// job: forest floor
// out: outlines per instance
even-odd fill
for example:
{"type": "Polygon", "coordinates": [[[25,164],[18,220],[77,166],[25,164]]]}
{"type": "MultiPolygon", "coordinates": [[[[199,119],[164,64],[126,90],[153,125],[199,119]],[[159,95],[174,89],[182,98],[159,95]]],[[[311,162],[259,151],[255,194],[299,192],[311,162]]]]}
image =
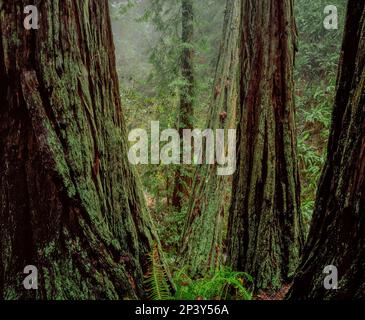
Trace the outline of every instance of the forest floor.
{"type": "Polygon", "coordinates": [[[263,292],[262,292],[258,294],[253,297],[253,300],[284,300],[286,295],[288,292],[291,286],[292,285],[285,285],[280,289],[281,290],[275,293],[263,292]]]}

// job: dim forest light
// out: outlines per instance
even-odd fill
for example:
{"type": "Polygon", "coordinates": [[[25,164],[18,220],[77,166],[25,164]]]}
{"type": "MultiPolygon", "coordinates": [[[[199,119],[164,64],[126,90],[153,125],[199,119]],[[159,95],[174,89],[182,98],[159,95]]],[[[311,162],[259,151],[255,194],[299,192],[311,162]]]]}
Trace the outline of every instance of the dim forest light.
{"type": "Polygon", "coordinates": [[[306,300],[364,300],[365,180],[365,2],[353,0],[259,0],[178,0],[87,0],[0,1],[0,308],[10,300],[119,300],[127,317],[231,317],[236,309],[240,313],[249,300],[273,300],[301,301],[306,300]]]}

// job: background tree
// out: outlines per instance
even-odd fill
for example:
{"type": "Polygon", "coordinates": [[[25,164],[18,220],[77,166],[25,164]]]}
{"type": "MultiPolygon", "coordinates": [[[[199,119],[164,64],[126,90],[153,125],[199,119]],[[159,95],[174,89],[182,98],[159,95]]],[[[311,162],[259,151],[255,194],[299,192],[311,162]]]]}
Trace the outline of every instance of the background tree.
{"type": "Polygon", "coordinates": [[[0,297],[8,299],[24,298],[61,299],[97,299],[141,298],[146,296],[143,279],[149,265],[148,256],[154,250],[159,256],[158,241],[151,220],[145,209],[144,199],[127,159],[126,129],[121,109],[108,4],[108,0],[76,1],[53,1],[44,1],[38,5],[40,15],[39,30],[26,31],[22,25],[23,10],[28,1],[1,2],[0,21],[0,76],[2,85],[0,92],[0,228],[0,297]],[[39,290],[29,291],[23,289],[23,270],[26,265],[36,265],[39,271],[39,290]]]}
{"type": "MultiPolygon", "coordinates": [[[[189,275],[193,277],[206,275],[215,271],[223,264],[223,239],[225,235],[225,213],[230,199],[228,190],[231,179],[225,176],[217,176],[217,166],[203,165],[196,170],[193,181],[193,186],[180,247],[180,265],[186,267],[189,275]]],[[[240,37],[241,5],[240,1],[228,0],[226,8],[224,26],[214,84],[210,100],[209,117],[204,128],[217,129],[235,128],[237,102],[239,98],[239,71],[240,37]]]]}
{"type": "MultiPolygon", "coordinates": [[[[181,0],[169,1],[154,0],[152,1],[131,1],[132,5],[120,4],[112,4],[113,30],[115,35],[117,58],[119,66],[123,106],[125,111],[129,129],[142,128],[149,130],[151,120],[159,120],[161,129],[176,127],[180,108],[180,93],[186,84],[181,75],[181,59],[184,48],[194,49],[194,116],[188,120],[197,128],[205,127],[212,89],[220,44],[224,9],[220,0],[211,0],[194,2],[194,35],[192,44],[183,44],[181,37],[181,0]]],[[[162,244],[173,262],[175,261],[182,230],[185,223],[187,207],[190,200],[191,188],[184,194],[181,211],[177,211],[172,204],[174,189],[175,171],[180,168],[192,181],[194,170],[189,166],[142,165],[137,167],[142,180],[149,207],[158,227],[162,244]]]]}
{"type": "MultiPolygon", "coordinates": [[[[183,83],[180,94],[180,108],[178,114],[178,126],[181,138],[183,135],[183,129],[193,129],[193,110],[195,90],[194,69],[194,11],[193,0],[181,0],[181,40],[182,44],[181,65],[181,75],[183,83]]],[[[191,186],[191,176],[189,171],[179,166],[176,171],[175,176],[175,182],[172,203],[174,207],[178,212],[181,211],[183,205],[183,201],[188,193],[191,186]]]]}
{"type": "Polygon", "coordinates": [[[364,298],[365,290],[365,245],[364,241],[365,227],[364,213],[365,209],[365,61],[365,3],[361,1],[349,0],[348,5],[345,32],[342,48],[337,86],[327,158],[320,182],[313,219],[308,240],[301,263],[289,295],[289,299],[343,299],[364,298]],[[338,269],[339,281],[338,290],[326,290],[324,286],[324,268],[329,265],[335,265],[338,269]]]}
{"type": "Polygon", "coordinates": [[[304,236],[300,210],[300,188],[296,149],[296,134],[294,100],[294,84],[293,79],[294,59],[297,43],[297,33],[294,17],[292,0],[277,1],[271,0],[256,2],[243,0],[242,5],[240,67],[240,89],[238,137],[238,167],[233,183],[233,193],[228,226],[228,263],[233,269],[247,272],[254,277],[255,289],[278,288],[284,283],[289,281],[295,271],[303,244],[304,236]]]}

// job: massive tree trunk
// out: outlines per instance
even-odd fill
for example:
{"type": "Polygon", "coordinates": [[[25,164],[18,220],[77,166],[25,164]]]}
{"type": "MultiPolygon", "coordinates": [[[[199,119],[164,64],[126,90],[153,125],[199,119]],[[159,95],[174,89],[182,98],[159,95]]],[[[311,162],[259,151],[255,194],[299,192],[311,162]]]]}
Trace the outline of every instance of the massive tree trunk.
{"type": "Polygon", "coordinates": [[[253,276],[255,289],[278,288],[290,279],[296,269],[303,242],[303,231],[300,210],[300,187],[296,151],[293,70],[296,45],[296,29],[293,13],[293,0],[272,0],[256,1],[242,0],[242,20],[240,64],[241,71],[240,88],[240,100],[238,134],[238,166],[233,184],[233,195],[229,218],[228,243],[228,263],[234,270],[245,271],[253,276]]]}
{"type": "MultiPolygon", "coordinates": [[[[222,263],[223,246],[222,241],[224,237],[224,224],[226,204],[230,202],[229,193],[230,177],[217,175],[217,166],[203,165],[196,170],[193,180],[193,187],[187,215],[187,219],[184,229],[180,249],[181,265],[187,267],[190,276],[203,276],[219,267],[222,263]]],[[[206,128],[217,129],[234,129],[236,125],[236,109],[239,96],[239,64],[241,21],[242,6],[241,1],[233,0],[228,0],[225,14],[223,36],[217,66],[214,85],[206,128]]]]}
{"type": "MultiPolygon", "coordinates": [[[[181,89],[180,98],[179,123],[180,135],[182,138],[183,129],[192,129],[193,125],[193,111],[194,89],[194,43],[194,15],[193,0],[181,0],[182,18],[182,35],[181,39],[183,48],[181,58],[181,73],[184,84],[181,89]]],[[[191,185],[191,178],[188,170],[178,167],[175,174],[175,182],[172,201],[173,205],[177,211],[181,211],[183,204],[183,198],[187,196],[191,185]]]]}
{"type": "Polygon", "coordinates": [[[337,87],[337,93],[333,113],[332,126],[328,148],[328,156],[320,182],[314,214],[309,237],[299,269],[289,296],[292,299],[364,299],[365,295],[365,5],[364,1],[350,0],[348,4],[348,10],[337,87]],[[324,286],[324,268],[330,265],[338,267],[338,290],[326,290],[324,286]]]}
{"type": "Polygon", "coordinates": [[[29,1],[1,1],[0,25],[0,226],[0,298],[10,299],[25,298],[52,299],[140,298],[145,296],[143,285],[143,276],[148,266],[148,256],[157,240],[150,218],[145,209],[144,200],[127,159],[126,131],[120,103],[113,44],[107,0],[56,0],[36,1],[40,16],[39,29],[28,31],[23,28],[24,8],[29,1]],[[25,290],[22,284],[24,277],[23,270],[26,265],[35,265],[39,272],[39,290],[25,290]]]}

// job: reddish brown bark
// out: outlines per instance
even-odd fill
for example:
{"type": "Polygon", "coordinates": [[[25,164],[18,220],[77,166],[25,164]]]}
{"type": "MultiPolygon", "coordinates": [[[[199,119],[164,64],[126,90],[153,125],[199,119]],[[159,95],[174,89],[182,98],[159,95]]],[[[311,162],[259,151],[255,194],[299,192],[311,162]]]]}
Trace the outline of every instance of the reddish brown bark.
{"type": "Polygon", "coordinates": [[[112,299],[145,297],[143,276],[148,267],[147,259],[154,242],[158,243],[150,218],[145,209],[144,200],[127,159],[126,131],[120,103],[113,44],[107,0],[67,1],[45,0],[37,3],[40,16],[39,29],[27,31],[23,27],[23,10],[28,1],[1,1],[0,22],[0,227],[0,298],[10,299],[25,298],[52,299],[112,299]],[[25,290],[22,284],[24,277],[23,270],[26,265],[35,265],[39,271],[39,290],[25,290]]]}
{"type": "Polygon", "coordinates": [[[296,268],[303,243],[303,233],[300,209],[300,188],[296,149],[296,140],[293,73],[296,44],[296,28],[293,14],[293,0],[246,1],[242,0],[242,13],[241,50],[240,57],[241,65],[238,140],[238,167],[233,184],[233,195],[228,228],[228,261],[234,270],[244,271],[253,276],[255,289],[279,288],[291,279],[296,268]]]}

